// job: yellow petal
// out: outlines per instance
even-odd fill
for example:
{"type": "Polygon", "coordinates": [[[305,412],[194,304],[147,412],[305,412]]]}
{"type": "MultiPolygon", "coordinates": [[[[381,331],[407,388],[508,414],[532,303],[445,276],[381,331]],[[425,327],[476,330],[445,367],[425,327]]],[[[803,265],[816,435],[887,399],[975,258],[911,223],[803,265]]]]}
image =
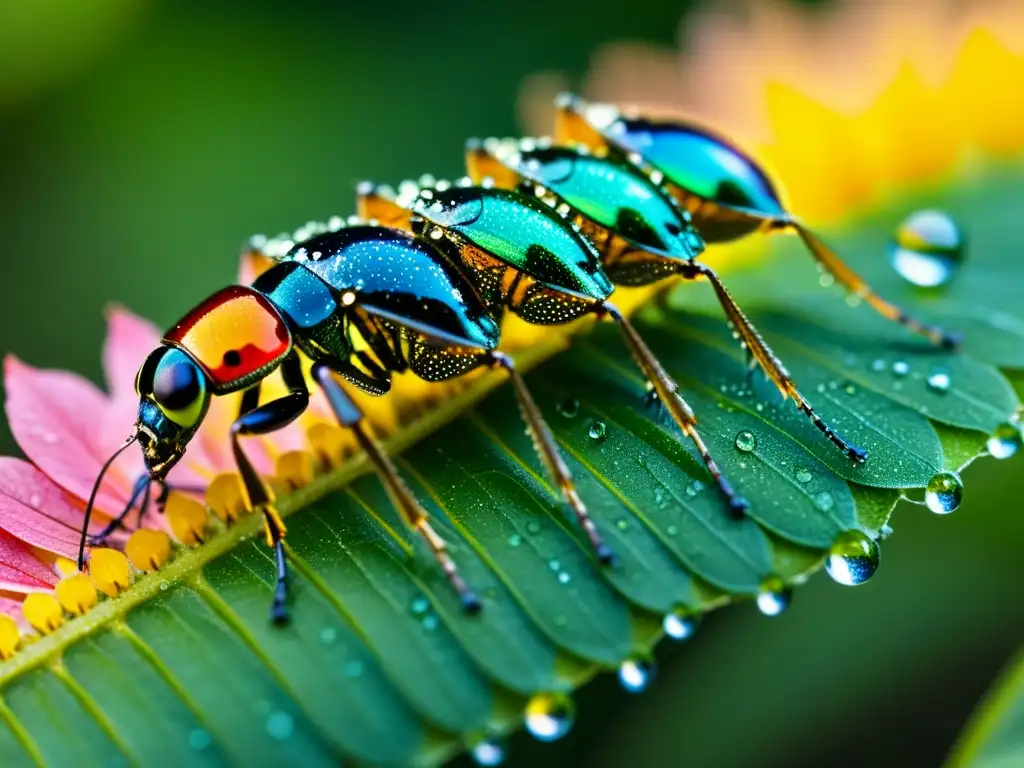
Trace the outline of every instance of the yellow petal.
{"type": "Polygon", "coordinates": [[[88,575],[79,573],[68,577],[58,583],[55,589],[56,596],[60,604],[65,611],[73,615],[81,615],[96,605],[98,601],[96,589],[88,575]]]}
{"type": "Polygon", "coordinates": [[[54,562],[54,567],[58,575],[65,577],[78,572],[77,562],[64,557],[58,556],[54,562]]]}
{"type": "Polygon", "coordinates": [[[61,607],[53,593],[32,593],[27,596],[22,605],[22,614],[31,626],[41,633],[46,634],[59,628],[64,622],[61,607]]]}
{"type": "Polygon", "coordinates": [[[115,597],[123,590],[130,586],[131,578],[128,560],[122,552],[107,548],[100,548],[91,550],[89,561],[89,574],[95,587],[110,597],[115,597]]]}
{"type": "Polygon", "coordinates": [[[322,462],[327,465],[336,468],[342,464],[348,450],[354,447],[354,440],[348,431],[336,425],[321,422],[313,425],[307,430],[307,440],[311,448],[322,462]]]}
{"type": "Polygon", "coordinates": [[[218,518],[227,522],[233,522],[248,512],[241,477],[235,473],[224,473],[214,478],[209,485],[206,492],[206,503],[218,518]]]}
{"type": "Polygon", "coordinates": [[[278,456],[276,463],[276,477],[291,490],[296,490],[310,484],[315,477],[316,463],[313,455],[306,451],[289,451],[278,456]]]}
{"type": "Polygon", "coordinates": [[[7,615],[0,615],[0,660],[9,659],[16,651],[20,641],[20,631],[14,619],[7,615]]]}
{"type": "Polygon", "coordinates": [[[170,538],[165,532],[151,529],[139,529],[133,533],[126,543],[125,553],[132,564],[138,569],[144,571],[154,571],[159,569],[167,562],[171,555],[171,545],[170,538]]]}
{"type": "Polygon", "coordinates": [[[208,519],[206,507],[187,495],[172,492],[169,497],[165,509],[165,513],[175,537],[186,546],[191,546],[202,543],[206,536],[208,519]]]}

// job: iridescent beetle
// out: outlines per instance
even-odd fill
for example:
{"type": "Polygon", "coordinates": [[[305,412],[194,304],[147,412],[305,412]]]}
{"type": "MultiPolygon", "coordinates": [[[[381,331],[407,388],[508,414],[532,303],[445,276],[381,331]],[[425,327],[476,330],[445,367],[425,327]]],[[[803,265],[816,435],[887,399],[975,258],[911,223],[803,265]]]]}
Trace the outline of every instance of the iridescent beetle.
{"type": "MultiPolygon", "coordinates": [[[[680,429],[693,443],[727,505],[734,514],[742,514],[749,506],[722,474],[698,430],[696,417],[677,386],[627,319],[609,300],[614,288],[602,267],[599,253],[581,229],[560,212],[531,195],[486,184],[471,186],[466,178],[456,185],[443,182],[421,186],[406,182],[395,197],[388,188],[365,184],[358,189],[359,214],[378,218],[396,226],[404,226],[434,242],[475,282],[487,310],[498,318],[506,309],[529,323],[544,325],[564,324],[589,314],[613,319],[622,331],[627,345],[644,376],[680,429]]],[[[602,561],[610,559],[574,490],[568,470],[562,463],[555,477],[602,561]]],[[[666,235],[668,248],[681,259],[690,259],[704,247],[700,238],[676,213],[679,228],[666,235]]]]}
{"type": "MultiPolygon", "coordinates": [[[[465,584],[423,508],[404,484],[390,460],[361,424],[362,415],[333,374],[377,395],[389,391],[391,371],[409,369],[429,381],[450,378],[481,364],[503,365],[520,382],[510,359],[496,352],[499,328],[483,308],[473,287],[431,243],[399,230],[373,226],[356,226],[319,234],[298,245],[248,287],[229,287],[213,295],[184,317],[142,365],[136,381],[141,400],[135,431],[104,468],[104,473],[119,453],[136,441],[141,445],[149,475],[142,482],[163,484],[169,470],[179,461],[207,412],[211,397],[243,391],[240,413],[231,430],[232,448],[250,507],[263,510],[268,545],[275,549],[278,575],[271,615],[275,623],[286,620],[287,565],[282,541],[287,531],[274,507],[274,495],[246,455],[241,437],[271,433],[297,419],[309,404],[309,391],[299,352],[313,359],[312,378],[322,387],[338,420],[352,431],[374,465],[403,519],[425,539],[469,613],[480,609],[479,600],[465,584]],[[289,392],[282,397],[260,404],[260,383],[279,368],[289,392]],[[356,349],[356,335],[366,342],[366,349],[356,349]]],[[[83,566],[88,520],[102,472],[86,511],[78,566],[83,566]]],[[[122,521],[135,499],[116,522],[122,521]]]]}
{"type": "Polygon", "coordinates": [[[467,147],[467,166],[472,179],[492,178],[499,186],[518,189],[540,199],[573,222],[599,250],[602,265],[614,284],[630,286],[648,285],[674,276],[687,280],[709,280],[724,311],[752,358],[786,397],[792,398],[798,407],[826,437],[856,463],[866,461],[866,452],[851,444],[821,418],[797,386],[787,370],[743,312],[714,271],[696,260],[703,247],[690,225],[691,215],[677,206],[667,190],[660,185],[660,173],[649,174],[623,156],[610,156],[604,152],[594,153],[584,146],[555,146],[548,139],[471,140],[467,147]]]}
{"type": "Polygon", "coordinates": [[[665,186],[680,206],[691,214],[694,227],[708,243],[729,241],[757,231],[777,232],[795,231],[818,263],[848,290],[865,301],[882,316],[900,324],[947,350],[959,346],[960,335],[915,319],[902,309],[881,297],[828,246],[785,209],[773,184],[756,161],[729,141],[696,124],[679,121],[658,121],[627,113],[605,104],[590,104],[572,94],[563,94],[556,99],[555,136],[558,143],[582,144],[595,151],[640,159],[661,174],[665,186]]]}

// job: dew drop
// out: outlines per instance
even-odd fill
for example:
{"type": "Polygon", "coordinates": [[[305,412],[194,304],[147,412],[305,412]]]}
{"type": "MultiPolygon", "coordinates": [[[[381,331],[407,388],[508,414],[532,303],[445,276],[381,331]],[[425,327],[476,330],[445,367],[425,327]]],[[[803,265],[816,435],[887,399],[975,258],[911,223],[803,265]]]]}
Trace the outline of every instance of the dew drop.
{"type": "Polygon", "coordinates": [[[212,744],[212,736],[205,730],[201,728],[196,728],[191,730],[188,736],[188,744],[191,749],[197,752],[202,752],[209,748],[212,744]]]}
{"type": "Polygon", "coordinates": [[[736,448],[742,452],[747,453],[752,452],[756,447],[756,437],[752,432],[744,430],[738,433],[735,438],[735,442],[736,448]]]}
{"type": "Polygon", "coordinates": [[[325,645],[333,644],[336,640],[338,635],[337,629],[333,627],[325,627],[320,632],[319,637],[321,642],[325,645]]]}
{"type": "Polygon", "coordinates": [[[964,260],[965,252],[965,238],[960,228],[950,216],[942,212],[933,210],[924,210],[913,213],[898,226],[894,239],[890,246],[890,260],[897,273],[913,285],[929,288],[939,287],[949,283],[964,260]]]}
{"type": "Polygon", "coordinates": [[[832,509],[835,503],[831,494],[827,491],[823,491],[816,494],[813,498],[815,505],[821,510],[826,512],[832,509]]]}
{"type": "Polygon", "coordinates": [[[848,531],[838,537],[831,547],[825,566],[827,573],[837,583],[848,586],[856,586],[869,580],[877,570],[880,560],[880,550],[876,542],[861,532],[857,531],[848,531]]]}
{"type": "Polygon", "coordinates": [[[626,531],[629,525],[628,520],[619,518],[616,522],[616,528],[621,531],[626,531]]]}
{"type": "Polygon", "coordinates": [[[771,617],[777,616],[785,612],[790,606],[792,599],[792,589],[785,586],[780,579],[770,579],[764,583],[756,599],[758,609],[763,615],[771,617]]]}
{"type": "Polygon", "coordinates": [[[531,520],[526,523],[526,529],[529,534],[537,535],[541,530],[541,526],[537,521],[531,520]]]}
{"type": "Polygon", "coordinates": [[[950,514],[960,506],[963,495],[963,484],[958,474],[951,471],[945,471],[932,476],[927,485],[925,495],[925,503],[934,514],[950,514]]]}
{"type": "Polygon", "coordinates": [[[32,493],[29,499],[29,506],[38,508],[41,505],[42,501],[41,495],[37,493],[32,493]]]}
{"type": "Polygon", "coordinates": [[[563,417],[567,419],[572,419],[578,414],[580,404],[578,399],[574,398],[566,398],[558,403],[556,407],[557,412],[563,417]]]}
{"type": "Polygon", "coordinates": [[[568,584],[571,580],[571,575],[564,571],[559,572],[557,578],[560,584],[568,584]]]}
{"type": "Polygon", "coordinates": [[[987,442],[987,449],[990,455],[997,459],[1006,459],[1016,455],[1024,443],[1024,437],[1019,423],[1011,421],[999,425],[987,442]]]}
{"type": "Polygon", "coordinates": [[[274,739],[278,741],[285,741],[291,737],[294,731],[294,721],[292,716],[288,713],[280,710],[276,710],[269,715],[266,721],[266,729],[269,735],[274,739]]]}
{"type": "Polygon", "coordinates": [[[169,582],[165,581],[161,581],[159,586],[161,591],[165,591],[169,589],[170,585],[169,582]]]}
{"type": "Polygon", "coordinates": [[[426,631],[433,632],[439,627],[439,619],[437,615],[433,613],[427,613],[422,619],[421,624],[426,631]]]}
{"type": "Polygon", "coordinates": [[[574,723],[575,713],[575,706],[571,698],[561,693],[542,693],[532,697],[526,705],[524,713],[525,724],[528,731],[536,740],[550,742],[561,739],[570,731],[574,723]]]}
{"type": "Polygon", "coordinates": [[[893,530],[891,526],[887,524],[883,524],[879,531],[879,540],[885,540],[889,538],[893,534],[893,530]]]}
{"type": "Polygon", "coordinates": [[[678,532],[678,528],[674,525],[669,525],[666,530],[667,534],[674,537],[678,532]]]}
{"type": "Polygon", "coordinates": [[[797,481],[803,484],[810,482],[813,476],[809,469],[802,467],[797,469],[795,474],[797,481]]]}
{"type": "Polygon", "coordinates": [[[644,654],[634,654],[623,661],[619,667],[618,676],[621,685],[628,693],[640,693],[647,689],[656,676],[656,664],[651,656],[644,654]]]}
{"type": "Polygon", "coordinates": [[[909,363],[901,360],[899,361],[895,361],[892,365],[892,371],[893,375],[900,378],[904,377],[909,373],[910,369],[909,363]]]}
{"type": "Polygon", "coordinates": [[[593,421],[588,430],[588,434],[591,439],[598,441],[603,441],[607,433],[607,428],[605,423],[601,421],[593,421]]]}
{"type": "Polygon", "coordinates": [[[705,487],[704,483],[698,480],[694,480],[688,484],[685,490],[686,495],[691,498],[694,498],[700,494],[705,487]]]}
{"type": "Polygon", "coordinates": [[[551,571],[557,572],[561,569],[561,565],[560,561],[556,559],[553,559],[548,562],[548,566],[551,571]]]}
{"type": "Polygon", "coordinates": [[[946,393],[950,389],[951,383],[951,379],[948,371],[937,369],[930,373],[926,381],[928,388],[933,391],[942,394],[946,393]]]}
{"type": "Polygon", "coordinates": [[[663,616],[662,626],[666,636],[675,641],[680,642],[690,639],[695,633],[701,621],[700,616],[682,607],[678,607],[663,616]]]}
{"type": "Polygon", "coordinates": [[[350,678],[356,678],[361,676],[363,672],[363,663],[357,659],[346,663],[343,669],[346,676],[350,678]]]}
{"type": "Polygon", "coordinates": [[[411,606],[411,610],[414,615],[424,615],[430,610],[430,602],[428,598],[422,595],[420,595],[413,599],[411,606]]]}
{"type": "Polygon", "coordinates": [[[879,358],[874,360],[871,364],[871,370],[875,372],[881,372],[885,370],[886,366],[885,360],[879,358]]]}
{"type": "Polygon", "coordinates": [[[504,743],[494,738],[489,738],[476,741],[470,748],[470,754],[473,760],[477,765],[487,767],[500,765],[504,762],[506,755],[506,748],[504,743]]]}
{"type": "Polygon", "coordinates": [[[508,542],[510,546],[514,547],[518,547],[522,542],[522,537],[518,534],[514,534],[508,538],[508,542]]]}

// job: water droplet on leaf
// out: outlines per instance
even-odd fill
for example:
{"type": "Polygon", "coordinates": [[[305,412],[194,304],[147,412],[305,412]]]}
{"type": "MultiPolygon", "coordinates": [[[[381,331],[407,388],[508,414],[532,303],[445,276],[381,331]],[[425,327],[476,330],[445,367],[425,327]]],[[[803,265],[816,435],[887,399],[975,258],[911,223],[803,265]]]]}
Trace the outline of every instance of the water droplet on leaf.
{"type": "Polygon", "coordinates": [[[797,469],[795,475],[798,482],[805,484],[809,482],[812,478],[812,474],[809,469],[802,467],[797,469]]]}
{"type": "Polygon", "coordinates": [[[755,435],[752,432],[744,430],[737,434],[735,440],[736,448],[742,452],[747,453],[751,452],[755,449],[757,444],[755,435]]]}
{"type": "Polygon", "coordinates": [[[892,365],[892,372],[894,376],[903,377],[909,373],[910,369],[909,363],[901,360],[899,361],[895,361],[892,365]]]}
{"type": "Polygon", "coordinates": [[[932,476],[927,485],[925,495],[925,503],[934,514],[948,514],[956,510],[961,504],[963,493],[963,484],[958,474],[950,471],[945,471],[932,476]]]}
{"type": "Polygon", "coordinates": [[[864,583],[876,572],[880,559],[880,550],[877,543],[859,531],[849,531],[839,536],[830,549],[825,568],[830,577],[839,584],[853,586],[864,583]]]}
{"type": "Polygon", "coordinates": [[[207,731],[201,728],[196,728],[190,731],[188,738],[189,747],[195,751],[200,752],[204,751],[210,747],[212,743],[212,737],[207,731]]]}
{"type": "Polygon", "coordinates": [[[556,693],[542,693],[532,697],[525,707],[524,716],[526,728],[535,739],[546,742],[551,742],[562,738],[572,729],[575,716],[575,706],[571,698],[564,694],[556,693]]]}
{"type": "Polygon", "coordinates": [[[686,495],[691,498],[694,498],[702,492],[705,486],[703,482],[698,480],[694,480],[688,484],[685,490],[686,495]]]}
{"type": "Polygon", "coordinates": [[[679,607],[668,613],[663,618],[662,627],[667,637],[675,641],[685,641],[693,636],[700,624],[700,616],[683,607],[679,607]]]}
{"type": "Polygon", "coordinates": [[[951,385],[951,379],[949,373],[944,370],[938,369],[931,372],[926,381],[928,388],[933,391],[942,394],[946,393],[949,389],[951,385]]]}
{"type": "Polygon", "coordinates": [[[607,433],[607,428],[604,422],[596,421],[592,422],[588,430],[588,434],[591,439],[598,441],[603,441],[607,433]]]}
{"type": "Polygon", "coordinates": [[[574,398],[566,398],[557,404],[556,409],[561,416],[568,419],[574,418],[578,414],[580,404],[578,399],[574,398]]]}
{"type": "Polygon", "coordinates": [[[951,217],[941,211],[925,210],[913,213],[900,224],[890,247],[890,260],[897,273],[910,283],[920,287],[934,288],[948,284],[964,260],[965,252],[965,238],[960,228],[951,217]]]}
{"type": "Polygon", "coordinates": [[[1001,424],[987,441],[987,449],[990,455],[997,459],[1007,459],[1018,453],[1024,441],[1019,423],[1012,421],[1001,424]]]}
{"type": "Polygon", "coordinates": [[[290,738],[294,731],[294,722],[292,716],[288,713],[280,710],[276,710],[269,715],[266,721],[266,729],[269,735],[274,739],[280,741],[284,741],[290,738]]]}
{"type": "Polygon", "coordinates": [[[489,738],[476,741],[470,748],[470,753],[472,758],[477,765],[487,767],[498,766],[504,762],[506,755],[506,749],[504,743],[494,738],[489,738]]]}
{"type": "Polygon", "coordinates": [[[758,609],[763,615],[771,617],[777,616],[785,612],[791,604],[792,598],[792,589],[785,586],[780,579],[770,579],[764,583],[756,599],[758,609]]]}
{"type": "Polygon", "coordinates": [[[651,656],[644,654],[634,654],[623,661],[619,668],[618,675],[620,683],[627,692],[634,693],[639,693],[645,690],[653,680],[656,674],[656,664],[651,656]]]}
{"type": "Polygon", "coordinates": [[[424,615],[430,608],[430,602],[428,598],[422,595],[420,595],[413,599],[411,606],[412,613],[415,615],[424,615]]]}

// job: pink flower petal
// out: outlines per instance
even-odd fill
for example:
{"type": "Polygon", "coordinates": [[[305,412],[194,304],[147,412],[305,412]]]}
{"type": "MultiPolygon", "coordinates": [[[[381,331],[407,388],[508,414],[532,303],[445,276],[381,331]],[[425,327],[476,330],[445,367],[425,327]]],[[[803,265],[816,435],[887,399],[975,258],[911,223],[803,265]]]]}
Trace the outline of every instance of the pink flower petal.
{"type": "Polygon", "coordinates": [[[58,580],[56,574],[32,552],[31,548],[8,532],[0,529],[0,588],[18,592],[44,589],[54,586],[58,580]]]}
{"type": "MultiPolygon", "coordinates": [[[[9,355],[5,360],[6,411],[12,434],[29,459],[61,487],[80,499],[87,499],[103,464],[119,446],[101,435],[109,404],[101,392],[84,378],[67,372],[38,370],[9,355]]],[[[133,481],[143,470],[141,455],[136,449],[125,452],[109,471],[97,497],[98,508],[117,514],[127,501],[133,481]]],[[[130,423],[125,426],[125,437],[130,433],[130,423]]]]}
{"type": "Polygon", "coordinates": [[[7,615],[19,621],[22,617],[21,613],[22,601],[0,596],[0,615],[7,615]]]}
{"type": "Polygon", "coordinates": [[[107,325],[107,334],[103,351],[103,364],[108,390],[113,400],[127,398],[137,406],[137,396],[135,392],[135,380],[137,372],[150,353],[160,345],[162,334],[150,321],[135,315],[125,308],[114,304],[106,311],[107,325]]]}
{"type": "MultiPolygon", "coordinates": [[[[9,457],[0,457],[0,529],[35,547],[73,559],[77,557],[81,527],[84,520],[84,510],[68,502],[67,494],[40,471],[27,462],[9,457]]],[[[90,531],[97,534],[104,525],[107,518],[97,514],[91,522],[90,531]]]]}

